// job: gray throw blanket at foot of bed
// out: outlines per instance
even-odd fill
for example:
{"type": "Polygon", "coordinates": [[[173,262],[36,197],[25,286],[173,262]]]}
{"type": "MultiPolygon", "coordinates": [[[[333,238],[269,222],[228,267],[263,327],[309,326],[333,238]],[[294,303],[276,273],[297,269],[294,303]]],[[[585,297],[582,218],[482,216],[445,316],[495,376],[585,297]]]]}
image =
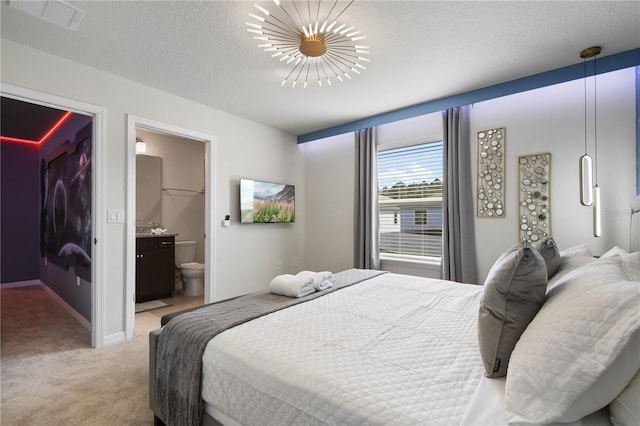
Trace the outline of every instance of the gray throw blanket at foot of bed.
{"type": "Polygon", "coordinates": [[[207,305],[199,309],[176,316],[165,326],[159,336],[156,358],[156,415],[168,425],[200,425],[203,405],[201,397],[201,369],[202,357],[208,341],[223,331],[251,320],[296,304],[308,301],[381,274],[381,271],[351,269],[334,275],[335,284],[331,289],[314,293],[303,298],[295,299],[264,292],[250,294],[220,303],[207,305]]]}

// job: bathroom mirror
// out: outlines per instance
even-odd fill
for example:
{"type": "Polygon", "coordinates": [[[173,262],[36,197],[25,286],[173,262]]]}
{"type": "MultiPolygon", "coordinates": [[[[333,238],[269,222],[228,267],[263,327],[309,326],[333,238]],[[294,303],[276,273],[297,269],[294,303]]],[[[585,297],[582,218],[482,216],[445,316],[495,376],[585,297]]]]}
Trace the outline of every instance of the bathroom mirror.
{"type": "Polygon", "coordinates": [[[150,222],[162,224],[161,215],[162,181],[162,158],[154,156],[137,154],[136,157],[136,226],[147,226],[150,222]]]}

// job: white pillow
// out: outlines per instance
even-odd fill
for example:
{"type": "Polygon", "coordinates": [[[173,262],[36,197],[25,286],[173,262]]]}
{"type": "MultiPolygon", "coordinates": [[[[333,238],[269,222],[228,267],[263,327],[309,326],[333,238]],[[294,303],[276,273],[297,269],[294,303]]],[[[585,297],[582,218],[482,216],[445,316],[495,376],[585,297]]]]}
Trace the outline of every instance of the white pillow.
{"type": "MultiPolygon", "coordinates": [[[[585,416],[606,406],[611,402],[615,402],[615,398],[622,394],[626,385],[640,368],[640,330],[636,330],[631,337],[620,353],[615,359],[583,394],[569,406],[561,418],[557,420],[560,423],[569,423],[577,421],[585,416]]],[[[640,421],[633,423],[627,423],[627,425],[640,425],[640,421]]],[[[630,395],[634,392],[630,390],[630,395]]],[[[640,398],[636,400],[640,402],[640,398]]]]}
{"type": "Polygon", "coordinates": [[[580,418],[610,403],[628,384],[638,368],[636,352],[631,358],[637,362],[614,362],[622,355],[640,326],[640,252],[601,260],[579,268],[566,275],[550,289],[544,305],[522,335],[511,356],[505,388],[505,410],[510,424],[535,425],[580,418]],[[595,382],[602,384],[603,388],[587,392],[595,382]],[[582,401],[583,395],[588,401],[582,401]]]}
{"type": "Polygon", "coordinates": [[[589,257],[593,256],[589,248],[585,244],[581,244],[576,246],[565,249],[560,251],[560,255],[563,257],[576,256],[589,256],[589,257]]]}
{"type": "Polygon", "coordinates": [[[602,259],[622,254],[627,254],[628,252],[624,249],[617,246],[615,246],[609,250],[599,257],[602,259]]]}
{"type": "Polygon", "coordinates": [[[640,370],[625,389],[610,405],[610,419],[614,426],[640,425],[640,370]]]}
{"type": "Polygon", "coordinates": [[[566,275],[574,270],[591,263],[598,261],[598,258],[591,256],[567,256],[565,257],[561,257],[561,262],[560,267],[556,273],[549,280],[548,285],[548,289],[552,288],[554,284],[558,282],[566,275]]]}

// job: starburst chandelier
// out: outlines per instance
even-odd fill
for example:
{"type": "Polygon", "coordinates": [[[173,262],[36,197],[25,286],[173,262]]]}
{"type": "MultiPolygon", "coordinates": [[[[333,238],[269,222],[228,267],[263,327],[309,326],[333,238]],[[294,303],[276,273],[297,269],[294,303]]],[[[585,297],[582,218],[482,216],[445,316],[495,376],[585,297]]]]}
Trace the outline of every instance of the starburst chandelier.
{"type": "Polygon", "coordinates": [[[317,81],[318,86],[322,86],[324,81],[331,86],[333,78],[342,81],[352,79],[352,74],[359,74],[366,67],[362,64],[368,62],[369,46],[355,44],[366,38],[361,32],[344,23],[339,23],[338,20],[354,1],[285,1],[274,0],[273,12],[255,3],[255,7],[260,13],[249,13],[256,22],[247,22],[247,31],[255,34],[253,38],[259,41],[258,47],[270,52],[272,57],[291,65],[291,70],[283,80],[281,85],[291,84],[294,88],[300,81],[305,89],[309,82],[317,81]]]}

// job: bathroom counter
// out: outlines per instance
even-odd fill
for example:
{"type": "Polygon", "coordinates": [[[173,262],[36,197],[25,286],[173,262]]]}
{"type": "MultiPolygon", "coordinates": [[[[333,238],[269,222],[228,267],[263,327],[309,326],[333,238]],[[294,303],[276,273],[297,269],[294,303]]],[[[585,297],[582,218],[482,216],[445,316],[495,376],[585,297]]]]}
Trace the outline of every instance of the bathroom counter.
{"type": "Polygon", "coordinates": [[[174,237],[180,235],[176,233],[151,234],[153,233],[136,233],[136,238],[143,238],[162,237],[169,237],[173,236],[174,237]]]}

